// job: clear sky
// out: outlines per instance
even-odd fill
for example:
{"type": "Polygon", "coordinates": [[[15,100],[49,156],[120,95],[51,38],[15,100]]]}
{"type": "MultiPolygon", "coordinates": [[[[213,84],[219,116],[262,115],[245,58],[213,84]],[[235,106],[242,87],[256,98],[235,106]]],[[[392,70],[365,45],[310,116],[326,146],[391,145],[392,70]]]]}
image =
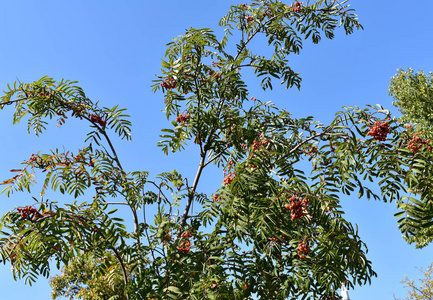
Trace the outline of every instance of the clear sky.
{"type": "MultiPolygon", "coordinates": [[[[148,170],[153,175],[176,168],[185,175],[193,175],[198,157],[188,153],[165,156],[156,147],[160,128],[168,127],[164,114],[162,93],[153,94],[149,89],[155,74],[159,73],[160,61],[165,52],[165,44],[191,26],[197,28],[204,27],[217,29],[218,19],[223,16],[231,4],[240,4],[232,1],[180,0],[153,1],[147,0],[65,0],[61,1],[49,0],[3,1],[0,13],[0,85],[2,89],[17,79],[24,82],[32,81],[46,75],[59,79],[78,80],[91,99],[100,100],[101,107],[119,105],[128,108],[133,123],[132,142],[116,142],[124,167],[128,170],[148,170]]],[[[371,0],[351,0],[365,29],[346,37],[341,29],[333,41],[324,40],[318,46],[307,42],[301,55],[291,58],[291,66],[303,76],[302,91],[279,89],[265,93],[253,82],[249,87],[252,95],[263,100],[270,100],[285,108],[297,117],[311,115],[326,123],[344,105],[380,104],[394,111],[387,89],[390,79],[398,69],[410,67],[417,70],[433,71],[431,17],[433,1],[371,0]]],[[[404,297],[405,293],[400,282],[406,273],[411,278],[419,278],[416,266],[426,268],[432,261],[432,246],[417,250],[402,239],[393,215],[396,211],[394,203],[384,203],[346,197],[341,201],[349,220],[358,224],[361,238],[367,243],[369,250],[368,257],[378,275],[369,286],[359,287],[349,291],[352,300],[376,299],[393,299],[392,295],[404,297]]],[[[1,128],[0,179],[10,178],[8,170],[19,167],[20,162],[40,150],[45,153],[51,148],[77,149],[83,146],[86,128],[75,122],[71,122],[60,129],[54,125],[40,139],[26,133],[26,124],[12,127],[11,108],[1,111],[0,124],[1,128]]],[[[0,299],[18,300],[25,299],[41,300],[50,299],[50,289],[46,279],[42,278],[31,288],[13,280],[9,265],[0,265],[0,299]]],[[[31,203],[29,194],[17,194],[10,198],[0,195],[0,214],[16,206],[21,206],[31,203]]],[[[219,174],[200,183],[200,191],[212,192],[220,185],[223,174],[219,174]]]]}

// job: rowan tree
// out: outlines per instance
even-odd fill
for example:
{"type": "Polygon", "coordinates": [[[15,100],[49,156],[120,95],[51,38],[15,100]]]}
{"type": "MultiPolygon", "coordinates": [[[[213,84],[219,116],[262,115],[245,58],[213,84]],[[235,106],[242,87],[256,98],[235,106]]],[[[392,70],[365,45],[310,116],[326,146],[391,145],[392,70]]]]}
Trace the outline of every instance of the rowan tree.
{"type": "MultiPolygon", "coordinates": [[[[226,34],[220,39],[209,29],[190,29],[169,43],[160,74],[153,84],[153,91],[163,93],[166,114],[170,128],[163,129],[159,146],[167,155],[194,147],[199,152],[197,172],[194,178],[183,177],[176,169],[151,177],[147,171],[124,169],[112,141],[113,136],[130,141],[130,123],[124,109],[103,107],[89,99],[76,82],[45,77],[31,83],[16,83],[8,88],[1,100],[1,106],[14,105],[13,122],[27,120],[29,130],[41,135],[52,118],[61,126],[71,117],[89,123],[90,130],[79,150],[40,152],[29,155],[11,178],[3,181],[5,195],[10,196],[15,192],[32,192],[36,176],[43,178],[41,197],[33,199],[30,205],[9,211],[1,219],[1,259],[11,263],[14,276],[31,283],[40,275],[49,276],[51,258],[60,266],[73,264],[75,256],[90,253],[97,261],[112,255],[115,259],[106,259],[102,271],[119,268],[125,286],[124,297],[130,299],[336,299],[342,282],[351,287],[367,284],[376,274],[366,256],[367,248],[360,238],[356,227],[346,220],[339,201],[343,194],[403,203],[406,189],[421,191],[431,178],[426,160],[430,158],[429,145],[425,143],[414,152],[411,131],[380,106],[344,107],[329,124],[322,124],[311,117],[295,118],[290,113],[250,94],[242,74],[250,68],[260,80],[263,90],[271,89],[276,80],[288,88],[300,87],[301,76],[289,67],[288,57],[301,53],[304,39],[318,44],[323,36],[332,39],[339,26],[348,34],[361,27],[347,1],[326,1],[285,3],[278,1],[264,0],[232,6],[220,22],[226,34]],[[218,190],[209,195],[198,189],[203,170],[213,166],[220,170],[224,177],[218,190]],[[126,205],[130,210],[134,228],[126,228],[125,221],[116,217],[115,205],[126,205]],[[77,199],[63,204],[43,198],[47,188],[77,199]],[[255,53],[251,42],[261,36],[266,40],[272,52],[267,56],[255,53]],[[199,213],[191,214],[192,202],[201,207],[199,213]],[[379,186],[380,194],[373,192],[370,181],[379,186]]],[[[407,235],[411,232],[405,217],[402,229],[407,235]]]]}

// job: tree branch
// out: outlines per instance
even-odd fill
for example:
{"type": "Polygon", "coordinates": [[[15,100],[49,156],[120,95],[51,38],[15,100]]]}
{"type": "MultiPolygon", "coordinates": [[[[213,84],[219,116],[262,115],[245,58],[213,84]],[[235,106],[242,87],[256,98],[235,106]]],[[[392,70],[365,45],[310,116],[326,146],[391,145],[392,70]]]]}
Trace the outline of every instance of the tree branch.
{"type": "Polygon", "coordinates": [[[205,152],[201,157],[199,166],[195,177],[191,191],[190,190],[188,199],[184,212],[182,216],[181,222],[177,233],[176,240],[179,238],[186,223],[186,221],[188,217],[188,213],[195,196],[195,192],[203,169],[204,169],[205,165],[204,166],[205,156],[205,152]]]}

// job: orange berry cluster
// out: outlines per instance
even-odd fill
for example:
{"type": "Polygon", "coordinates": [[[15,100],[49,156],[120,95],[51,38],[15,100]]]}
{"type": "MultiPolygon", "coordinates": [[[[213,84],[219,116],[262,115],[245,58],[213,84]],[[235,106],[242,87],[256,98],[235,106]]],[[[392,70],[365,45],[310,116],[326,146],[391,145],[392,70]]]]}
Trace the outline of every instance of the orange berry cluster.
{"type": "MultiPolygon", "coordinates": [[[[430,139],[428,139],[424,141],[421,137],[417,136],[419,134],[415,132],[412,138],[409,142],[408,147],[412,152],[416,154],[424,144],[425,146],[426,144],[428,151],[432,152],[432,147],[429,145],[430,139]]],[[[422,134],[422,132],[419,133],[422,134]]]]}
{"type": "Polygon", "coordinates": [[[176,122],[181,123],[187,123],[190,117],[190,115],[185,113],[184,115],[183,113],[181,114],[176,118],[176,122]]]}
{"type": "Polygon", "coordinates": [[[280,243],[289,243],[290,240],[284,236],[281,236],[279,240],[277,237],[275,237],[269,238],[270,242],[270,244],[271,244],[275,242],[282,244],[280,243]]]}
{"type": "Polygon", "coordinates": [[[214,201],[217,202],[220,198],[220,194],[219,193],[215,193],[213,197],[214,201]]]}
{"type": "Polygon", "coordinates": [[[292,211],[291,216],[291,217],[293,220],[297,220],[301,218],[304,214],[305,209],[309,202],[310,201],[306,198],[298,200],[296,200],[296,198],[293,194],[292,197],[289,199],[291,203],[286,205],[285,208],[290,210],[292,211]]]}
{"type": "Polygon", "coordinates": [[[246,19],[247,23],[249,23],[253,21],[254,20],[252,16],[247,16],[246,19]]]}
{"type": "Polygon", "coordinates": [[[254,140],[253,149],[253,150],[257,150],[260,149],[261,146],[264,146],[268,144],[269,142],[267,140],[260,142],[262,141],[254,140]]]}
{"type": "Polygon", "coordinates": [[[294,12],[300,12],[302,8],[302,3],[304,2],[298,2],[298,1],[293,5],[292,10],[294,12]]]}
{"type": "Polygon", "coordinates": [[[229,172],[226,177],[225,177],[223,181],[224,185],[231,184],[234,179],[236,175],[235,172],[229,172]]]}
{"type": "Polygon", "coordinates": [[[163,242],[170,242],[172,237],[171,236],[170,234],[165,234],[163,238],[162,239],[163,242]]]}
{"type": "Polygon", "coordinates": [[[243,4],[240,4],[241,9],[242,8],[245,8],[247,5],[247,3],[243,4]]]}
{"type": "Polygon", "coordinates": [[[307,253],[310,249],[310,245],[309,247],[306,243],[306,241],[302,241],[302,242],[298,244],[298,248],[297,252],[300,256],[299,255],[300,259],[304,259],[306,257],[305,253],[307,253]]]}
{"type": "Polygon", "coordinates": [[[279,242],[279,241],[276,237],[272,237],[268,239],[271,241],[271,245],[273,242],[279,242]]]}
{"type": "Polygon", "coordinates": [[[223,181],[224,185],[231,184],[235,177],[236,177],[236,173],[233,171],[234,172],[230,172],[231,169],[234,163],[233,159],[231,159],[228,161],[228,165],[227,169],[224,169],[224,175],[225,177],[223,181]]]}
{"type": "Polygon", "coordinates": [[[173,77],[169,77],[171,78],[164,80],[166,81],[164,81],[159,84],[164,88],[168,89],[172,89],[176,87],[177,83],[174,79],[173,77]]]}
{"type": "Polygon", "coordinates": [[[30,206],[27,206],[23,208],[17,208],[18,213],[20,213],[22,218],[25,219],[33,220],[36,219],[43,217],[42,216],[36,209],[30,206]]]}
{"type": "Polygon", "coordinates": [[[371,126],[369,131],[367,134],[367,136],[371,136],[376,140],[381,141],[385,141],[388,133],[389,133],[389,125],[387,121],[382,123],[381,121],[377,121],[371,126]]]}
{"type": "Polygon", "coordinates": [[[187,240],[183,241],[182,241],[177,249],[178,250],[186,254],[189,253],[191,245],[190,241],[188,239],[193,235],[189,232],[186,231],[181,234],[182,239],[183,238],[187,240]]]}
{"type": "Polygon", "coordinates": [[[186,254],[188,254],[190,250],[191,243],[188,241],[184,242],[181,242],[178,248],[176,249],[186,254]]]}
{"type": "Polygon", "coordinates": [[[189,232],[186,231],[182,233],[181,236],[183,238],[188,238],[192,236],[193,235],[189,232]]]}
{"type": "Polygon", "coordinates": [[[103,120],[101,116],[93,114],[89,114],[89,118],[92,123],[96,123],[100,125],[100,126],[105,128],[106,124],[106,120],[103,120]]]}

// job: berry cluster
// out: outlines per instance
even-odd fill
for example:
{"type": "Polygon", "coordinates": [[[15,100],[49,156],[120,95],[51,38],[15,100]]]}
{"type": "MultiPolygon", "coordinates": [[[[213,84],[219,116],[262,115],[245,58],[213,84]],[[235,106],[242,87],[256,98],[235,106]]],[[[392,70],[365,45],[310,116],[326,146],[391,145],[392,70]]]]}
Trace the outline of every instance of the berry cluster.
{"type": "Polygon", "coordinates": [[[279,241],[276,237],[273,237],[269,238],[269,239],[272,245],[273,242],[279,242],[279,241]]]}
{"type": "Polygon", "coordinates": [[[304,2],[298,2],[298,1],[293,5],[292,10],[294,12],[300,12],[302,8],[302,3],[304,2]]]}
{"type": "Polygon", "coordinates": [[[177,83],[174,79],[175,78],[171,77],[160,83],[160,85],[164,88],[168,89],[172,89],[176,87],[177,83]]]}
{"type": "Polygon", "coordinates": [[[191,246],[191,244],[189,240],[188,240],[192,235],[190,232],[187,231],[183,232],[181,236],[183,238],[187,240],[181,242],[177,248],[177,250],[178,250],[186,254],[188,254],[189,250],[191,246]]]}
{"type": "Polygon", "coordinates": [[[310,246],[307,245],[306,241],[302,241],[302,242],[298,244],[298,248],[297,252],[300,256],[299,255],[300,259],[304,259],[306,257],[305,253],[306,253],[310,250],[310,246]]]}
{"type": "Polygon", "coordinates": [[[107,122],[105,121],[107,120],[103,120],[101,116],[93,114],[89,114],[89,118],[92,123],[96,123],[100,125],[101,127],[105,128],[107,122]]]}
{"type": "Polygon", "coordinates": [[[247,3],[243,4],[240,4],[241,9],[242,8],[246,8],[247,4],[247,3]]]}
{"type": "Polygon", "coordinates": [[[371,126],[369,131],[367,134],[367,136],[371,136],[376,140],[381,141],[385,141],[388,133],[389,133],[389,126],[388,122],[384,122],[378,121],[371,126]]]}
{"type": "Polygon", "coordinates": [[[253,21],[255,19],[251,16],[247,16],[246,19],[247,23],[249,23],[253,21]]]}
{"type": "MultiPolygon", "coordinates": [[[[420,136],[419,138],[418,133],[414,133],[413,137],[412,138],[409,142],[408,147],[412,152],[416,154],[421,148],[424,144],[425,146],[426,144],[428,151],[432,152],[432,147],[429,145],[430,139],[425,140],[425,142],[420,136]]],[[[422,134],[422,132],[419,133],[422,134]]]]}
{"type": "Polygon", "coordinates": [[[281,236],[280,238],[275,237],[269,238],[270,242],[270,244],[274,243],[274,242],[282,244],[280,243],[289,243],[290,239],[288,237],[286,238],[285,236],[281,236]]]}
{"type": "Polygon", "coordinates": [[[23,219],[34,220],[42,217],[42,215],[34,208],[30,206],[27,206],[23,208],[17,208],[18,213],[20,213],[23,219]]]}
{"type": "Polygon", "coordinates": [[[214,201],[217,202],[220,198],[220,194],[219,193],[215,193],[213,197],[214,201]]]}
{"type": "Polygon", "coordinates": [[[192,234],[190,232],[186,231],[182,233],[181,236],[183,238],[188,238],[192,236],[192,234]]]}
{"type": "Polygon", "coordinates": [[[38,157],[33,154],[30,155],[32,156],[28,159],[32,162],[36,162],[38,159],[38,157]]]}
{"type": "Polygon", "coordinates": [[[226,176],[223,181],[224,185],[231,184],[234,179],[236,175],[235,172],[229,172],[226,176]]]}
{"type": "Polygon", "coordinates": [[[177,249],[182,252],[186,254],[189,253],[191,244],[190,242],[181,242],[178,248],[177,249]]]}
{"type": "Polygon", "coordinates": [[[254,140],[253,149],[253,150],[257,150],[260,149],[261,146],[266,146],[269,142],[267,140],[263,141],[254,140]]]}
{"type": "Polygon", "coordinates": [[[229,171],[232,169],[234,163],[233,159],[230,159],[228,162],[227,170],[225,167],[224,172],[224,177],[225,177],[223,181],[224,185],[231,184],[235,177],[236,177],[236,173],[233,171],[234,172],[229,171]]]}
{"type": "Polygon", "coordinates": [[[172,238],[170,234],[165,234],[162,239],[163,242],[170,242],[172,238]]]}
{"type": "Polygon", "coordinates": [[[301,218],[304,214],[305,209],[309,202],[308,199],[304,198],[305,199],[296,200],[296,198],[293,194],[292,197],[288,200],[290,200],[290,204],[288,204],[284,207],[292,211],[291,216],[291,217],[293,220],[297,220],[301,218]]]}
{"type": "Polygon", "coordinates": [[[190,117],[189,114],[185,114],[187,113],[183,114],[183,113],[181,114],[176,118],[176,122],[181,123],[187,123],[190,117]]]}

